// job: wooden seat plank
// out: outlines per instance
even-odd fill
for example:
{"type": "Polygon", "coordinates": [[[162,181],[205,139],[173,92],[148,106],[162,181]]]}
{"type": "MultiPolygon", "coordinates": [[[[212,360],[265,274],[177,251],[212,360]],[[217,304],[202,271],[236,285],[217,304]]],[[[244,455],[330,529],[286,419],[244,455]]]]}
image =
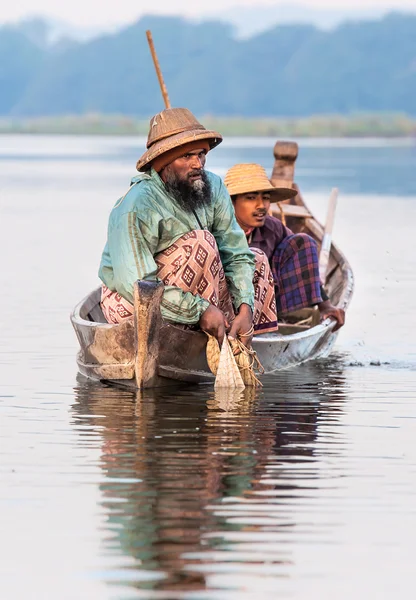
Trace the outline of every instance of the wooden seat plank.
{"type": "Polygon", "coordinates": [[[280,205],[272,207],[272,214],[278,218],[283,214],[286,218],[287,217],[312,218],[311,214],[305,207],[296,205],[280,203],[278,204],[280,205]]]}

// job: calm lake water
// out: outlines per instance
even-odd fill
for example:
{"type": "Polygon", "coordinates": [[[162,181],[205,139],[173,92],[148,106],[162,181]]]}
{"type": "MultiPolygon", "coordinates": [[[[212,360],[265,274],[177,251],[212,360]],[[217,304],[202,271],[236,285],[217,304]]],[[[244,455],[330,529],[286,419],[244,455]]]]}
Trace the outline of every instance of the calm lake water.
{"type": "MultiPolygon", "coordinates": [[[[240,398],[217,396],[210,387],[186,387],[136,394],[76,380],[76,339],[68,319],[71,308],[98,283],[97,272],[109,212],[116,199],[125,192],[145,139],[131,138],[42,136],[0,136],[0,237],[2,284],[0,315],[0,476],[0,575],[2,600],[79,600],[187,599],[200,600],[414,598],[414,533],[416,529],[416,271],[416,146],[404,141],[301,140],[296,178],[311,209],[324,220],[329,191],[336,185],[340,190],[334,237],[354,268],[356,289],[332,357],[266,378],[263,390],[240,398]]],[[[227,140],[209,155],[207,167],[221,175],[236,162],[259,162],[271,170],[274,139],[239,139],[227,140]]]]}

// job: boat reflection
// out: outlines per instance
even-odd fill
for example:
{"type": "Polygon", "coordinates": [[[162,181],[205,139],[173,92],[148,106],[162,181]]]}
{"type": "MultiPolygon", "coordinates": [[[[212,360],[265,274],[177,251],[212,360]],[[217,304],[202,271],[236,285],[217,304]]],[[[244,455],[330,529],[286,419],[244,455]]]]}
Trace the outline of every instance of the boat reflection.
{"type": "MultiPolygon", "coordinates": [[[[89,418],[102,437],[101,467],[104,475],[100,487],[106,520],[105,555],[125,558],[124,568],[117,576],[117,584],[136,587],[136,593],[171,592],[185,594],[193,590],[223,590],[217,598],[224,598],[224,589],[254,589],[267,564],[268,582],[287,573],[293,559],[293,544],[297,543],[299,534],[311,525],[311,519],[297,508],[320,487],[322,460],[328,450],[333,457],[337,445],[323,443],[327,431],[336,436],[336,424],[342,412],[345,399],[345,383],[340,360],[333,358],[315,364],[311,363],[292,371],[284,371],[267,380],[262,391],[248,390],[238,393],[216,392],[206,386],[133,392],[83,382],[75,389],[76,403],[72,406],[74,425],[89,418]]],[[[84,445],[81,431],[79,444],[84,445]]]]}

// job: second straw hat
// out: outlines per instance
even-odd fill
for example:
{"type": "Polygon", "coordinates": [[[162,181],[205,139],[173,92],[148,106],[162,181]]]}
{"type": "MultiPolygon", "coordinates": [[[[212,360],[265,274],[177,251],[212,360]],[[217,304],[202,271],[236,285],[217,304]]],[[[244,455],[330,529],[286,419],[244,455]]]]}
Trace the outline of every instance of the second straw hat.
{"type": "Polygon", "coordinates": [[[261,165],[253,163],[244,163],[235,165],[229,169],[225,176],[224,181],[230,196],[254,192],[261,192],[266,191],[271,193],[271,202],[276,202],[294,197],[298,192],[290,187],[274,187],[268,178],[265,170],[261,165]]]}

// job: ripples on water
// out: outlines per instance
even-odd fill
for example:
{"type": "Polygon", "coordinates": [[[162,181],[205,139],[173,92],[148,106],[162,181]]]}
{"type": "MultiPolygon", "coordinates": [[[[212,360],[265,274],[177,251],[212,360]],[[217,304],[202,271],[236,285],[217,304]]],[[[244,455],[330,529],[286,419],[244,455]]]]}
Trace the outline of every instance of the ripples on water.
{"type": "MultiPolygon", "coordinates": [[[[416,416],[403,405],[415,391],[415,378],[409,377],[409,388],[398,390],[396,398],[384,393],[382,379],[376,371],[360,374],[361,394],[355,386],[356,371],[345,373],[342,356],[280,374],[268,380],[260,392],[247,391],[241,395],[192,387],[138,394],[84,383],[75,389],[76,401],[71,407],[73,426],[79,430],[79,445],[89,447],[92,435],[99,440],[101,455],[99,463],[103,475],[99,485],[104,522],[101,552],[105,555],[124,557],[117,570],[109,569],[100,575],[118,590],[114,598],[267,598],[278,593],[280,598],[318,597],[318,590],[344,599],[376,575],[376,564],[409,540],[402,523],[399,531],[393,531],[404,510],[415,526],[415,511],[407,512],[415,498],[415,482],[407,481],[406,468],[415,469],[415,452],[409,445],[410,426],[405,426],[407,416],[416,416]],[[381,440],[390,441],[380,455],[381,440]],[[349,406],[351,386],[356,399],[349,406]],[[407,446],[411,456],[402,453],[407,446]],[[397,405],[392,411],[392,399],[397,405]]],[[[377,580],[370,583],[377,590],[377,580]]]]}
{"type": "MultiPolygon", "coordinates": [[[[177,387],[139,394],[76,380],[76,341],[68,320],[69,311],[94,285],[110,207],[124,190],[136,158],[138,140],[13,136],[0,147],[0,190],[2,275],[6,293],[2,293],[0,351],[0,477],[0,575],[2,600],[90,600],[177,599],[198,600],[310,599],[413,598],[416,482],[416,452],[414,429],[416,421],[415,275],[415,148],[379,144],[366,147],[302,147],[297,170],[307,201],[324,216],[327,196],[321,192],[339,184],[341,191],[334,237],[352,264],[356,279],[355,295],[338,342],[338,355],[266,378],[263,390],[240,397],[219,395],[209,387],[177,387]]],[[[260,140],[249,147],[246,142],[223,144],[210,159],[210,168],[221,174],[235,162],[257,160],[270,169],[272,141],[260,140]]]]}
{"type": "Polygon", "coordinates": [[[58,386],[60,375],[25,392],[2,397],[1,471],[4,482],[0,493],[1,571],[3,598],[132,600],[136,598],[156,599],[253,600],[259,598],[315,599],[386,598],[412,598],[408,591],[414,576],[414,532],[416,525],[416,451],[414,441],[416,371],[409,368],[348,366],[351,357],[338,355],[266,378],[263,390],[234,395],[218,394],[209,386],[182,386],[137,393],[80,380],[74,389],[58,386]]]}
{"type": "MultiPolygon", "coordinates": [[[[210,388],[136,394],[86,385],[76,389],[77,403],[72,406],[74,426],[99,426],[102,452],[101,467],[105,476],[100,485],[104,510],[107,515],[104,549],[113,554],[120,552],[135,561],[135,565],[115,576],[119,584],[127,584],[141,590],[168,591],[154,596],[170,598],[172,590],[199,592],[191,597],[212,598],[235,597],[248,593],[277,589],[275,578],[287,578],[294,560],[292,545],[310,536],[323,540],[328,532],[328,524],[316,526],[304,510],[295,517],[290,507],[306,505],[316,494],[317,487],[331,489],[330,478],[320,482],[320,453],[329,442],[332,457],[338,454],[342,440],[321,439],[319,452],[316,447],[319,423],[323,420],[327,429],[337,423],[343,402],[341,389],[344,383],[341,373],[335,368],[324,384],[320,382],[323,372],[318,369],[307,370],[314,378],[287,374],[270,381],[260,393],[248,390],[243,394],[215,393],[210,388]]],[[[84,433],[80,430],[80,446],[84,433]]]]}

